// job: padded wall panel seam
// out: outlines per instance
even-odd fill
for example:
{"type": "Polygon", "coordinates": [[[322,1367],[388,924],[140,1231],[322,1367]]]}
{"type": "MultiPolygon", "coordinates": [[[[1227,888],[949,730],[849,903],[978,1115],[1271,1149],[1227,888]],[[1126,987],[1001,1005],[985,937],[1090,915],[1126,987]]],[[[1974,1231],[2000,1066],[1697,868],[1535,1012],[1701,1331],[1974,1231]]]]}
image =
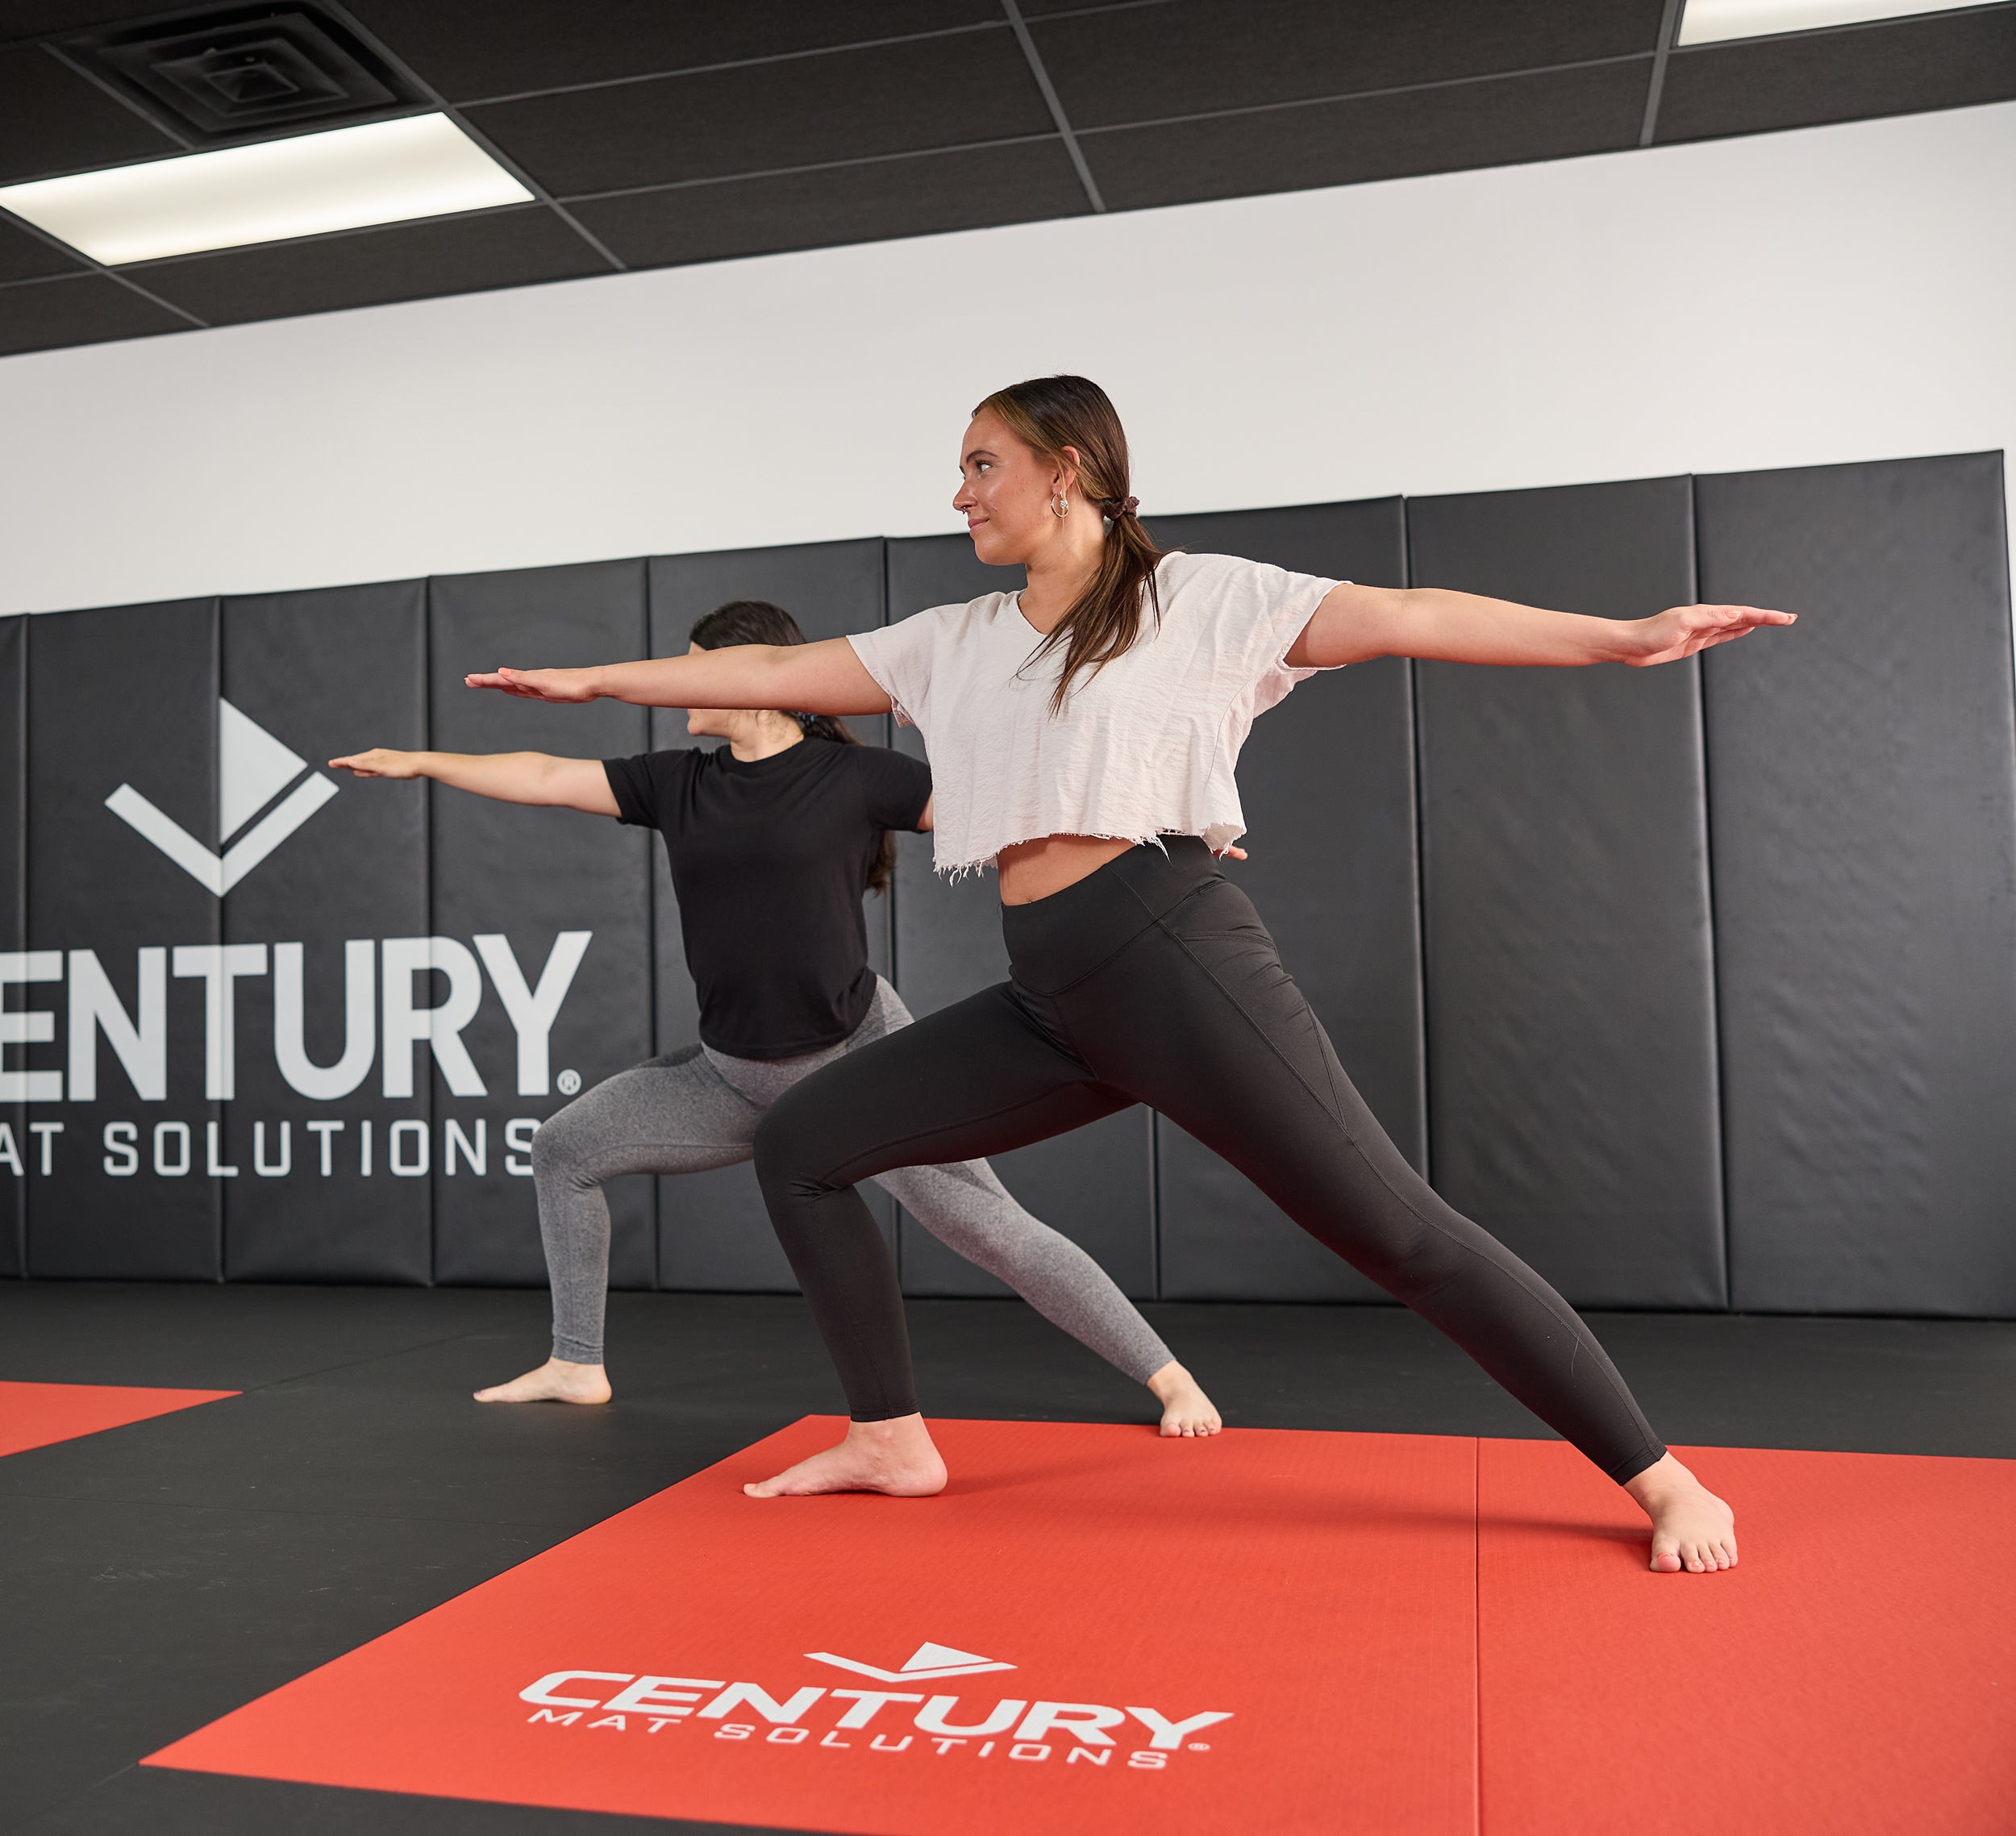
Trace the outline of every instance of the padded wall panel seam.
{"type": "MultiPolygon", "coordinates": [[[[651,1056],[660,1056],[670,1048],[661,1035],[662,971],[658,940],[663,917],[659,882],[663,868],[657,857],[660,846],[656,838],[646,838],[647,860],[644,875],[646,941],[644,986],[651,1056]]],[[[663,1203],[659,1180],[645,1181],[648,1191],[649,1286],[654,1291],[663,1289],[663,1203]]],[[[644,643],[641,656],[653,657],[650,570],[645,563],[644,643]]],[[[646,744],[650,746],[651,721],[646,717],[646,744]]]]}
{"type": "MultiPolygon", "coordinates": [[[[23,948],[26,934],[26,707],[27,624],[24,616],[0,621],[0,681],[7,685],[11,726],[4,786],[0,786],[6,851],[4,925],[0,947],[10,951],[23,948]]],[[[6,1249],[0,1275],[23,1277],[27,1268],[25,1182],[29,1175],[23,1147],[32,1139],[26,1132],[26,1105],[9,1102],[0,1105],[0,1121],[9,1129],[14,1164],[0,1172],[6,1182],[6,1249]]],[[[6,1055],[10,1060],[21,1055],[18,1048],[6,1055]]],[[[6,1005],[17,1005],[17,994],[6,1005]]]]}
{"type": "MultiPolygon", "coordinates": [[[[1426,847],[1425,762],[1422,755],[1422,676],[1418,666],[1410,659],[1408,666],[1410,805],[1416,843],[1413,859],[1418,959],[1417,1016],[1422,1043],[1417,1087],[1422,1123],[1419,1169],[1432,1186],[1436,1176],[1436,1138],[1431,1097],[1433,1074],[1433,1044],[1429,1026],[1434,970],[1427,939],[1427,866],[1426,847]]],[[[1403,527],[1407,584],[1413,584],[1413,543],[1410,519],[1403,527]]]]}
{"type": "MultiPolygon", "coordinates": [[[[444,577],[428,576],[423,580],[422,601],[421,747],[429,751],[439,750],[432,684],[437,582],[444,577]]],[[[430,783],[421,787],[420,831],[423,854],[423,906],[425,935],[437,935],[439,902],[436,883],[437,839],[435,817],[436,789],[430,783]]],[[[442,1259],[439,1210],[435,1205],[430,1178],[427,1213],[427,1286],[438,1286],[442,1259]]],[[[427,1120],[433,1122],[434,1082],[430,1066],[424,1089],[416,1086],[416,1094],[427,1106],[427,1120]]]]}
{"type": "MultiPolygon", "coordinates": [[[[1687,660],[1654,668],[1496,668],[1447,663],[1418,664],[1431,1083],[1437,1189],[1580,1305],[1715,1307],[1726,1305],[1698,667],[1687,660]]],[[[1640,618],[1694,597],[1689,481],[1677,479],[1413,500],[1408,511],[1414,577],[1421,582],[1602,616],[1640,618]]]]}
{"type": "MultiPolygon", "coordinates": [[[[1715,1080],[1718,1197],[1721,1208],[1721,1250],[1725,1309],[1736,1311],[1732,1234],[1730,1160],[1727,1148],[1730,1126],[1730,1089],[1726,1058],[1727,1030],[1725,1022],[1726,988],[1718,928],[1714,811],[1716,794],[1714,758],[1711,745],[1709,667],[1705,657],[1701,665],[1702,677],[1697,706],[1703,792],[1703,849],[1709,893],[1713,1057],[1715,1080]]],[[[1699,599],[1704,572],[1702,556],[1698,479],[1691,474],[1688,479],[1693,598],[1699,599]]]]}
{"type": "Polygon", "coordinates": [[[1732,1276],[1735,1305],[1747,1309],[2007,1317],[2016,1313],[2016,1241],[2007,1221],[2016,1180],[2016,746],[2001,455],[1979,454],[1699,478],[1703,590],[1714,597],[1785,606],[1801,623],[1708,655],[1718,929],[1722,964],[1732,1276]]]}

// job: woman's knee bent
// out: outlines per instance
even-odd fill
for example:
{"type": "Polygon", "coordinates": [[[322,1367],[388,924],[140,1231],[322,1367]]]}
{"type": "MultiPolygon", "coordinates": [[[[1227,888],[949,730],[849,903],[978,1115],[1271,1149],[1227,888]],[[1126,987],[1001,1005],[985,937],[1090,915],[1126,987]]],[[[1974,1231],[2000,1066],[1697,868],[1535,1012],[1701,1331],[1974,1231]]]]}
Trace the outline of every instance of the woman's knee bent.
{"type": "Polygon", "coordinates": [[[844,1148],[835,1152],[833,1117],[817,1087],[816,1076],[785,1092],[764,1114],[756,1130],[753,1155],[759,1183],[774,1213],[780,1201],[815,1199],[852,1184],[852,1179],[833,1177],[832,1170],[844,1148]]]}
{"type": "Polygon", "coordinates": [[[597,1134],[580,1101],[556,1112],[535,1130],[529,1152],[535,1181],[544,1183],[557,1180],[583,1186],[599,1183],[593,1165],[597,1134]]]}

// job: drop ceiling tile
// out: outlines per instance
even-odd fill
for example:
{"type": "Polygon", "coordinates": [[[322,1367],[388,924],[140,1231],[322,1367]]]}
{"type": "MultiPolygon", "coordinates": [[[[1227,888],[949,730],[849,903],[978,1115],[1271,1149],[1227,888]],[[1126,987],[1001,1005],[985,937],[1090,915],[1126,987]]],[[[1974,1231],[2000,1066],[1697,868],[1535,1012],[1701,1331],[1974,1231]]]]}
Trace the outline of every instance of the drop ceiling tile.
{"type": "Polygon", "coordinates": [[[177,144],[35,44],[0,48],[0,184],[181,152],[177,144]]]}
{"type": "Polygon", "coordinates": [[[608,264],[555,214],[541,206],[371,229],[323,239],[275,244],[146,264],[131,270],[140,283],[212,324],[234,323],[537,283],[612,272],[608,264]]]}
{"type": "Polygon", "coordinates": [[[94,273],[79,277],[0,287],[0,356],[188,330],[185,320],[113,281],[94,273]]]}
{"type": "Polygon", "coordinates": [[[1068,216],[1089,212],[1089,202],[1059,139],[918,156],[764,178],[738,180],[582,202],[571,208],[625,260],[638,266],[659,266],[1068,216]]]}
{"type": "Polygon", "coordinates": [[[1071,15],[1031,23],[1031,33],[1073,127],[1081,129],[1547,66],[1563,63],[1653,52],[1664,0],[1170,0],[1161,5],[1071,15]]]}
{"type": "Polygon", "coordinates": [[[1656,134],[1659,142],[1681,141],[1951,107],[2016,98],[2016,6],[2003,6],[1982,10],[1910,19],[1844,30],[1697,48],[1676,52],[1668,63],[1656,134]]]}
{"type": "Polygon", "coordinates": [[[1081,138],[1089,163],[1109,206],[1133,208],[1331,185],[1456,169],[1539,160],[1634,146],[1640,127],[1650,61],[1593,69],[1503,79],[1352,101],[1293,106],[1175,124],[1098,131],[1081,138]]]}
{"type": "Polygon", "coordinates": [[[557,10],[550,0],[352,0],[352,10],[415,72],[453,101],[468,101],[752,58],[785,55],[888,37],[978,24],[1006,29],[998,0],[603,0],[557,10]]]}
{"type": "Polygon", "coordinates": [[[41,277],[88,272],[87,264],[41,239],[0,213],[0,283],[41,277]]]}
{"type": "Polygon", "coordinates": [[[10,43],[18,40],[39,39],[121,22],[151,10],[131,0],[0,0],[0,43],[10,43]]]}
{"type": "Polygon", "coordinates": [[[991,32],[927,40],[482,107],[470,111],[470,120],[557,194],[564,196],[794,167],[1053,131],[1053,123],[1012,35],[991,32]]]}

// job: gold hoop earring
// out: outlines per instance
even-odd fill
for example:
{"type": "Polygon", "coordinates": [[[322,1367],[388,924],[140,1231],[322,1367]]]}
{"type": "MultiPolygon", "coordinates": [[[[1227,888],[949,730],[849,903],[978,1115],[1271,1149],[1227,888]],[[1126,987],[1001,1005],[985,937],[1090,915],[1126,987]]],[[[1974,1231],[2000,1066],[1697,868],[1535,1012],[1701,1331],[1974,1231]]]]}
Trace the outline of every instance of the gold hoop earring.
{"type": "Polygon", "coordinates": [[[1067,518],[1069,514],[1070,507],[1068,498],[1060,492],[1052,500],[1051,506],[1053,514],[1060,519],[1067,518]]]}

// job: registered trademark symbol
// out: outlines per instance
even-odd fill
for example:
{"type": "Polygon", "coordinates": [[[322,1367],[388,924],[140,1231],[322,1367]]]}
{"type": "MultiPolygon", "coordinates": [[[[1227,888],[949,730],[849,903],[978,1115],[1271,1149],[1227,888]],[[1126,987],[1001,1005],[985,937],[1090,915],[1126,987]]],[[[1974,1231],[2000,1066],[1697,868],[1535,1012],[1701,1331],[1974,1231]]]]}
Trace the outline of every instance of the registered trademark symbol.
{"type": "Polygon", "coordinates": [[[1187,1744],[1187,1750],[1195,1751],[1205,1751],[1210,1750],[1209,1743],[1192,1742],[1187,1744]]]}
{"type": "Polygon", "coordinates": [[[578,1093],[582,1087],[582,1079],[578,1071],[569,1068],[560,1072],[556,1080],[558,1090],[561,1094],[571,1097],[578,1093]]]}

